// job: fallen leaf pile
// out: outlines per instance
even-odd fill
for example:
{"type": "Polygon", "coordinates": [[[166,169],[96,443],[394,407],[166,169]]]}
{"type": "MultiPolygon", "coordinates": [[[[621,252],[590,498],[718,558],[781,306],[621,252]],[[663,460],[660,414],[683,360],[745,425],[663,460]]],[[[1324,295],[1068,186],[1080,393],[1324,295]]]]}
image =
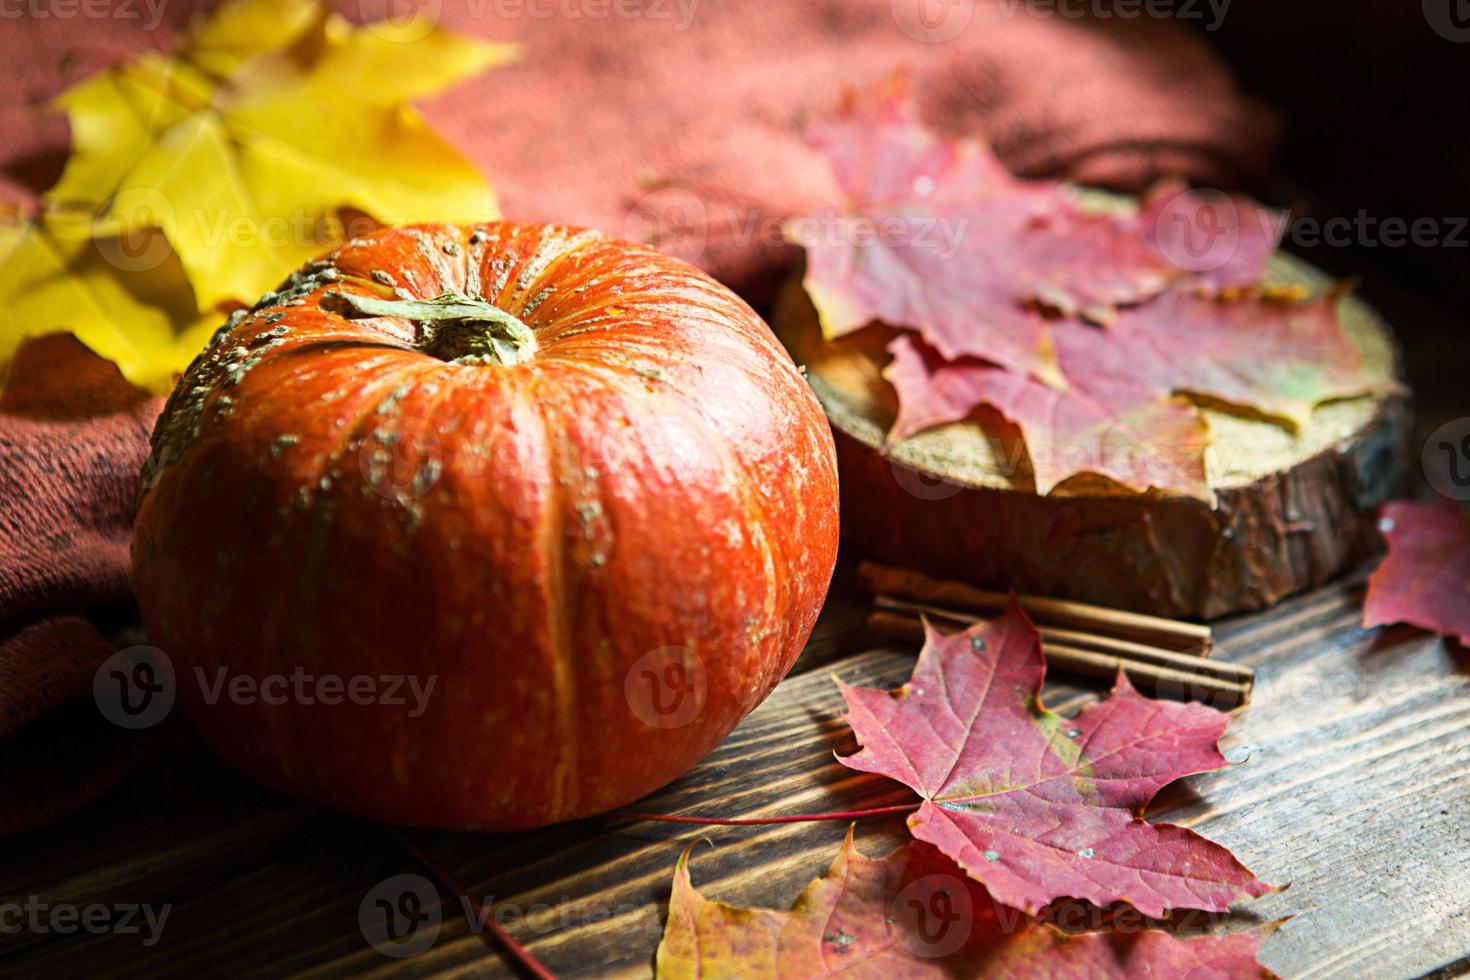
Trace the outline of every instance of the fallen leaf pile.
{"type": "Polygon", "coordinates": [[[1123,938],[1113,930],[1066,936],[1033,917],[1077,899],[1099,909],[1127,907],[1154,918],[1183,909],[1222,913],[1233,903],[1273,892],[1225,849],[1185,828],[1143,820],[1142,813],[1159,790],[1180,777],[1227,766],[1217,747],[1230,715],[1205,705],[1146,699],[1120,674],[1112,695],[1069,720],[1048,710],[1040,699],[1045,670],[1039,633],[1015,602],[1003,616],[948,636],[931,629],[910,680],[894,692],[840,685],[860,751],[838,759],[848,768],[888,776],[913,788],[923,800],[907,822],[915,841],[882,860],[864,858],[849,839],[826,877],[811,884],[788,913],[738,909],[704,899],[692,888],[685,860],[677,867],[668,923],[658,957],[659,976],[822,975],[841,970],[856,976],[938,975],[1063,976],[1182,975],[1196,967],[1224,976],[1261,974],[1254,961],[1260,932],[1225,934],[1187,942],[1150,930],[1123,938]],[[960,925],[945,939],[946,916],[960,925]]]}
{"type": "Polygon", "coordinates": [[[1388,556],[1369,578],[1362,619],[1364,627],[1404,622],[1456,638],[1461,644],[1470,646],[1470,519],[1457,503],[1447,498],[1440,498],[1433,504],[1399,500],[1384,506],[1379,526],[1388,544],[1388,556]]]}
{"type": "Polygon", "coordinates": [[[494,199],[481,173],[432,131],[409,103],[510,58],[513,49],[451,35],[421,16],[357,27],[313,0],[231,0],[190,30],[172,57],[149,53],[84,81],[57,98],[71,123],[73,148],[59,182],[44,194],[39,219],[26,225],[13,216],[0,227],[0,365],[6,362],[24,337],[65,329],[118,365],[128,379],[162,392],[204,343],[221,310],[252,302],[308,259],[344,239],[343,212],[364,214],[376,222],[483,220],[497,216],[494,199]]]}
{"type": "Polygon", "coordinates": [[[676,870],[667,927],[656,957],[659,978],[817,977],[835,975],[887,979],[896,977],[1117,978],[1143,975],[1257,977],[1270,975],[1254,962],[1263,936],[1249,931],[1184,940],[1157,929],[1070,934],[995,903],[983,888],[932,846],[914,842],[879,860],[857,852],[851,831],[827,874],[809,884],[788,912],[738,908],[703,898],[692,886],[685,853],[676,870]]]}
{"type": "Polygon", "coordinates": [[[1265,262],[1280,235],[1282,217],[1242,198],[1162,183],[1132,211],[1091,207],[1067,184],[1014,179],[978,140],[941,138],[917,122],[900,86],[871,101],[852,101],[838,118],[814,126],[811,142],[828,160],[846,203],[842,214],[793,220],[787,235],[806,248],[805,286],[827,336],[835,338],[878,322],[897,331],[885,376],[897,391],[899,407],[890,442],[991,406],[1019,428],[1027,447],[1037,493],[1045,494],[1077,472],[1096,473],[1135,491],[1152,487],[1213,501],[1204,462],[1210,435],[1198,405],[1228,407],[1298,428],[1321,401],[1390,389],[1394,382],[1371,371],[1337,322],[1338,291],[1316,296],[1261,285],[1265,262]]]}

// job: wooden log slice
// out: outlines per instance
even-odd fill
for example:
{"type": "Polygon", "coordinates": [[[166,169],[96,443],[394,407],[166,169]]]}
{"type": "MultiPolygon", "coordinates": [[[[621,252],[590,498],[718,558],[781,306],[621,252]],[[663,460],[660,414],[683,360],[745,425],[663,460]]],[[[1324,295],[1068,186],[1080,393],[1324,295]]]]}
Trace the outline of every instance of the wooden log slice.
{"type": "MultiPolygon", "coordinates": [[[[896,414],[896,396],[881,374],[891,333],[878,324],[827,343],[798,276],[784,286],[773,315],[775,330],[801,364],[830,418],[837,438],[843,529],[853,546],[871,558],[981,585],[1070,598],[1169,616],[1207,618],[1268,605],[1289,594],[1319,584],[1380,548],[1373,510],[1397,490],[1407,465],[1410,416],[1407,398],[1393,394],[1325,402],[1298,433],[1257,418],[1207,407],[1202,409],[1215,436],[1205,461],[1217,504],[1154,492],[1140,495],[1084,473],[1039,497],[1017,431],[988,408],[971,419],[926,430],[883,450],[884,436],[896,414]]],[[[1396,372],[1396,353],[1388,327],[1367,305],[1350,295],[1342,300],[1341,322],[1372,368],[1396,372]]],[[[1299,260],[1277,253],[1268,264],[1268,282],[1326,288],[1331,280],[1299,260]]]]}

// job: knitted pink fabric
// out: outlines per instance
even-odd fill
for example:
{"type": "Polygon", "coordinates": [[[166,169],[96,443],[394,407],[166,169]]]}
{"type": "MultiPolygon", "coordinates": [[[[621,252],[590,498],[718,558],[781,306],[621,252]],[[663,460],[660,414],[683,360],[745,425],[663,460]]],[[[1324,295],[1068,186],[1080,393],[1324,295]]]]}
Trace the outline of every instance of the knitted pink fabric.
{"type": "Polygon", "coordinates": [[[162,404],[126,383],[115,367],[92,354],[69,335],[55,335],[25,344],[15,359],[0,404],[0,787],[0,833],[23,829],[64,813],[112,784],[127,769],[140,739],[110,727],[91,703],[92,677],[113,648],[81,613],[86,608],[125,602],[129,594],[128,557],[134,498],[152,424],[162,404]],[[77,708],[58,714],[58,709],[74,701],[77,708]]]}

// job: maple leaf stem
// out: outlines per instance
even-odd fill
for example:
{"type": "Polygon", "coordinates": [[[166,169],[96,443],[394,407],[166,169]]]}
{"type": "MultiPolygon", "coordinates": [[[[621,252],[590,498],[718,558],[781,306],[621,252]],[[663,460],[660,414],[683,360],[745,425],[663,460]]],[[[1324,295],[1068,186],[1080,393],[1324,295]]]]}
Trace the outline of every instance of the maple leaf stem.
{"type": "Polygon", "coordinates": [[[470,906],[478,921],[484,925],[486,931],[480,934],[493,949],[497,942],[501,950],[530,975],[542,980],[556,980],[555,976],[507,932],[494,916],[486,913],[482,905],[452,876],[436,862],[394,828],[383,824],[383,829],[430,872],[447,889],[470,906]]]}
{"type": "Polygon", "coordinates": [[[907,803],[874,808],[826,813],[804,814],[759,818],[727,818],[688,816],[631,811],[618,811],[615,815],[627,819],[709,825],[759,825],[836,820],[849,820],[912,811],[919,807],[921,803],[907,803]]]}

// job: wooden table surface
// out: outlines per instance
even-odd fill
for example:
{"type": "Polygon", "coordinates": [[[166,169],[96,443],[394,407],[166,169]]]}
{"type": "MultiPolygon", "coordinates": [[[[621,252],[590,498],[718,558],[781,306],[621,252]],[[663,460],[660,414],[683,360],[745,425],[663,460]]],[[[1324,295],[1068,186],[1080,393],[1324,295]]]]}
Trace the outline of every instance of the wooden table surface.
{"type": "MultiPolygon", "coordinates": [[[[514,976],[446,888],[424,908],[442,920],[433,944],[412,958],[389,958],[369,946],[358,910],[374,886],[398,874],[430,874],[402,841],[410,841],[478,900],[489,900],[510,932],[558,976],[648,976],[663,924],[673,865],[685,842],[703,838],[690,864],[695,882],[709,897],[785,909],[807,881],[825,871],[846,830],[842,822],[706,828],[595,819],[515,836],[409,832],[400,839],[382,827],[269,794],[230,772],[187,737],[100,802],[58,825],[0,842],[0,902],[172,906],[158,942],[144,946],[149,933],[0,934],[0,974],[56,977],[110,971],[157,975],[318,973],[514,976]]],[[[1251,664],[1259,674],[1254,702],[1234,721],[1224,745],[1235,766],[1167,789],[1150,814],[1195,828],[1229,847],[1264,879],[1291,887],[1242,909],[1224,928],[1291,917],[1263,947],[1262,962],[1285,976],[1409,976],[1470,971],[1470,653],[1407,626],[1365,631],[1358,626],[1362,573],[1270,609],[1216,624],[1220,658],[1251,664]]],[[[895,687],[912,669],[913,651],[876,646],[864,636],[862,603],[845,560],[819,628],[790,678],[701,765],[639,806],[659,812],[757,816],[870,807],[913,799],[901,785],[841,767],[831,752],[852,749],[833,679],[895,687]]],[[[857,842],[869,856],[885,853],[905,838],[900,815],[860,821],[857,842]]],[[[1053,679],[1047,700],[1069,713],[1097,691],[1053,679]]]]}

